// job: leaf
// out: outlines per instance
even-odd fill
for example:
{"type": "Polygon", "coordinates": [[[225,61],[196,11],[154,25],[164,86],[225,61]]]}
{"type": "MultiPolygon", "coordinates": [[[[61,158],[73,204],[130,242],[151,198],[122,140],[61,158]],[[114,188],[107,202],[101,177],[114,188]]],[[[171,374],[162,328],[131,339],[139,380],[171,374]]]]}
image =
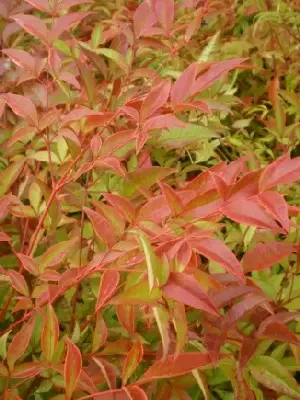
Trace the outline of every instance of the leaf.
{"type": "Polygon", "coordinates": [[[17,255],[22,264],[23,268],[30,273],[36,276],[40,275],[39,274],[39,269],[38,265],[33,258],[27,255],[19,253],[17,253],[17,255]]]}
{"type": "Polygon", "coordinates": [[[97,357],[93,357],[93,360],[98,367],[100,368],[103,375],[107,383],[108,387],[112,390],[116,388],[116,373],[113,366],[108,362],[104,359],[101,359],[97,357]]]}
{"type": "Polygon", "coordinates": [[[102,315],[100,311],[98,311],[97,314],[95,327],[93,332],[92,351],[94,353],[98,351],[100,347],[102,347],[105,343],[107,339],[108,334],[108,330],[102,315]]]}
{"type": "Polygon", "coordinates": [[[168,35],[170,33],[172,26],[174,18],[174,0],[156,0],[154,4],[155,12],[156,15],[158,20],[168,35]]]}
{"type": "Polygon", "coordinates": [[[120,304],[116,305],[116,313],[121,326],[131,334],[135,333],[135,307],[131,305],[120,304]]]}
{"type": "Polygon", "coordinates": [[[171,114],[163,114],[165,115],[161,115],[155,116],[147,120],[144,125],[144,129],[145,131],[149,131],[154,129],[171,128],[175,127],[180,128],[184,128],[186,125],[171,114]]]}
{"type": "Polygon", "coordinates": [[[46,25],[44,21],[37,17],[30,15],[20,14],[12,16],[14,17],[11,18],[18,23],[22,28],[32,35],[39,39],[46,44],[48,43],[49,36],[49,32],[46,25]]]}
{"type": "Polygon", "coordinates": [[[101,48],[96,50],[96,54],[98,54],[102,55],[111,60],[115,62],[121,69],[127,73],[128,73],[129,69],[129,66],[126,60],[120,53],[115,50],[106,48],[101,48]]]}
{"type": "Polygon", "coordinates": [[[48,362],[51,362],[53,356],[58,344],[59,338],[59,324],[58,319],[54,310],[52,306],[49,303],[46,308],[46,312],[44,316],[43,326],[42,330],[41,339],[41,346],[42,352],[48,362]]]}
{"type": "Polygon", "coordinates": [[[169,332],[169,312],[164,308],[160,306],[156,306],[158,307],[153,307],[153,312],[159,331],[161,338],[162,346],[163,350],[162,359],[165,360],[168,354],[169,350],[170,341],[169,332]]]}
{"type": "Polygon", "coordinates": [[[23,96],[14,94],[12,93],[5,93],[0,96],[11,108],[15,114],[23,118],[30,124],[34,126],[38,126],[38,117],[37,112],[35,106],[30,99],[27,98],[23,96]]]}
{"type": "Polygon", "coordinates": [[[10,345],[7,352],[7,364],[11,372],[14,368],[15,362],[24,354],[29,344],[35,323],[35,317],[32,317],[29,321],[24,324],[19,332],[14,336],[10,345]]]}
{"type": "Polygon", "coordinates": [[[175,172],[175,170],[171,168],[158,167],[154,166],[156,167],[149,167],[135,170],[135,171],[128,173],[128,177],[129,181],[138,187],[149,187],[171,174],[175,172]]]}
{"type": "Polygon", "coordinates": [[[255,308],[263,303],[267,302],[267,298],[259,294],[254,294],[249,296],[242,301],[233,305],[223,318],[221,322],[223,332],[228,331],[231,327],[237,323],[255,308]]]}
{"type": "Polygon", "coordinates": [[[5,49],[1,51],[13,60],[12,61],[17,65],[23,68],[27,71],[35,75],[36,71],[35,60],[30,54],[22,50],[14,49],[5,49]]]}
{"type": "Polygon", "coordinates": [[[67,341],[67,353],[64,366],[64,378],[66,394],[66,400],[72,400],[72,395],[75,389],[82,370],[82,359],[81,354],[77,346],[72,343],[68,338],[67,341]]]}
{"type": "Polygon", "coordinates": [[[194,83],[191,89],[191,95],[193,96],[198,93],[203,91],[211,86],[224,75],[230,71],[230,70],[234,69],[248,59],[246,58],[237,58],[235,59],[230,59],[217,62],[210,67],[208,71],[201,75],[194,83]]]}
{"type": "Polygon", "coordinates": [[[108,220],[99,213],[96,212],[86,207],[82,208],[92,223],[95,234],[109,246],[111,246],[115,241],[115,233],[113,227],[108,220]]]}
{"type": "Polygon", "coordinates": [[[151,9],[148,3],[144,1],[139,5],[135,11],[133,18],[133,20],[134,32],[137,38],[138,38],[148,31],[155,23],[157,20],[157,18],[155,14],[151,9]]]}
{"type": "Polygon", "coordinates": [[[107,301],[113,294],[116,290],[118,286],[120,278],[119,272],[114,270],[105,270],[101,278],[98,295],[96,306],[96,310],[98,311],[107,301]]]}
{"type": "Polygon", "coordinates": [[[115,194],[109,193],[103,193],[105,200],[109,203],[120,212],[129,223],[133,222],[135,218],[135,209],[131,202],[127,199],[115,194]]]}
{"type": "Polygon", "coordinates": [[[125,290],[121,293],[110,300],[109,303],[117,305],[117,304],[140,305],[156,305],[158,299],[161,298],[162,293],[160,289],[156,287],[153,288],[149,294],[149,285],[148,281],[143,281],[125,290]]]}
{"type": "Polygon", "coordinates": [[[236,257],[223,242],[210,238],[203,238],[195,240],[188,240],[192,247],[196,249],[199,253],[223,266],[227,271],[233,274],[238,277],[242,280],[244,280],[244,276],[242,267],[236,257]]]}
{"type": "Polygon", "coordinates": [[[192,63],[189,67],[184,70],[180,76],[173,85],[171,92],[171,102],[173,106],[175,106],[184,103],[185,100],[189,95],[190,90],[195,81],[197,75],[198,69],[198,64],[196,63],[192,63]]]}
{"type": "Polygon", "coordinates": [[[49,152],[45,150],[46,151],[39,151],[29,156],[29,158],[39,161],[44,162],[50,163],[50,158],[51,156],[51,163],[61,164],[61,162],[57,155],[55,153],[51,152],[50,153],[50,157],[49,156],[49,152]]]}
{"type": "Polygon", "coordinates": [[[250,361],[248,365],[251,373],[256,380],[264,386],[272,390],[288,395],[292,396],[293,398],[300,399],[300,387],[297,382],[290,374],[286,368],[282,365],[275,359],[268,356],[260,356],[250,361]]]}
{"type": "Polygon", "coordinates": [[[250,250],[244,255],[242,263],[245,273],[262,270],[270,267],[274,264],[280,261],[284,258],[296,251],[295,246],[289,243],[275,242],[268,243],[259,243],[257,246],[250,250]]]}
{"type": "Polygon", "coordinates": [[[141,361],[143,357],[143,348],[142,344],[138,341],[136,341],[133,345],[126,358],[123,366],[122,377],[122,381],[124,386],[125,386],[128,380],[132,375],[141,361]]]}
{"type": "Polygon", "coordinates": [[[53,267],[61,263],[66,257],[69,252],[79,239],[75,237],[71,239],[66,241],[62,241],[52,246],[45,251],[42,255],[39,260],[39,267],[40,271],[44,271],[46,268],[53,267]]]}
{"type": "Polygon", "coordinates": [[[137,384],[141,385],[157,379],[166,378],[172,378],[178,376],[184,375],[191,372],[195,369],[206,366],[212,363],[209,354],[205,353],[195,352],[190,352],[188,353],[181,353],[176,357],[172,355],[167,356],[164,361],[160,360],[150,367],[137,383],[137,384]]]}
{"type": "Polygon", "coordinates": [[[187,340],[188,330],[185,308],[184,304],[180,303],[176,303],[175,307],[173,309],[173,320],[174,326],[176,333],[176,350],[175,354],[177,357],[184,348],[187,340]]]}
{"type": "Polygon", "coordinates": [[[148,239],[140,230],[138,233],[138,235],[141,247],[142,250],[144,254],[147,267],[149,287],[149,288],[150,293],[157,282],[160,286],[161,282],[160,271],[158,270],[161,269],[161,268],[159,264],[158,259],[154,252],[148,239]]]}
{"type": "Polygon", "coordinates": [[[50,34],[51,40],[53,43],[64,31],[68,30],[75,25],[81,22],[83,18],[88,17],[86,16],[91,15],[91,12],[76,12],[72,13],[69,13],[59,17],[58,18],[54,23],[52,26],[50,34]]]}
{"type": "Polygon", "coordinates": [[[29,379],[34,377],[38,375],[45,370],[45,367],[42,363],[38,362],[28,362],[19,365],[15,367],[12,373],[12,377],[15,379],[29,379]]]}
{"type": "Polygon", "coordinates": [[[219,31],[214,35],[212,36],[208,43],[202,51],[200,55],[197,60],[199,63],[208,61],[210,57],[211,53],[215,51],[217,47],[217,43],[220,35],[220,31],[219,31]]]}
{"type": "Polygon", "coordinates": [[[255,335],[257,338],[262,339],[267,339],[276,340],[285,343],[290,343],[296,345],[296,346],[300,346],[300,340],[296,334],[289,330],[289,328],[282,322],[278,321],[274,321],[267,324],[263,325],[265,326],[260,326],[255,335]]]}
{"type": "Polygon", "coordinates": [[[47,0],[24,0],[35,8],[41,11],[46,13],[51,14],[51,9],[49,6],[49,1],[47,0]]]}
{"type": "Polygon", "coordinates": [[[160,108],[167,102],[171,88],[171,84],[170,80],[164,80],[152,89],[146,97],[142,104],[140,113],[140,117],[142,121],[150,117],[160,108]]]}
{"type": "Polygon", "coordinates": [[[163,194],[171,210],[174,217],[182,212],[184,207],[182,202],[176,191],[169,186],[163,183],[160,183],[160,187],[163,194]]]}
{"type": "Polygon", "coordinates": [[[6,351],[7,344],[7,340],[10,333],[10,331],[1,336],[0,341],[0,357],[4,360],[6,359],[7,349],[6,351]]]}
{"type": "Polygon", "coordinates": [[[290,159],[288,155],[285,155],[275,161],[267,166],[263,171],[260,178],[259,183],[259,188],[261,192],[265,191],[280,184],[287,184],[292,183],[299,180],[300,164],[300,157],[290,159]]]}
{"type": "Polygon", "coordinates": [[[288,206],[283,196],[276,192],[265,192],[258,195],[258,200],[261,205],[278,221],[279,221],[282,226],[286,232],[289,232],[290,224],[288,212],[288,206]]]}
{"type": "Polygon", "coordinates": [[[163,287],[163,293],[169,297],[179,302],[190,306],[191,307],[202,310],[214,315],[218,316],[219,314],[217,309],[213,302],[203,290],[200,285],[198,281],[193,277],[185,273],[171,272],[170,276],[167,283],[163,287]]]}
{"type": "Polygon", "coordinates": [[[12,240],[10,236],[9,236],[5,233],[0,231],[0,242],[10,242],[12,240]]]}
{"type": "Polygon", "coordinates": [[[13,270],[9,270],[8,273],[8,275],[11,281],[12,286],[16,291],[20,293],[26,297],[29,297],[30,295],[29,289],[24,277],[19,273],[13,270]]]}

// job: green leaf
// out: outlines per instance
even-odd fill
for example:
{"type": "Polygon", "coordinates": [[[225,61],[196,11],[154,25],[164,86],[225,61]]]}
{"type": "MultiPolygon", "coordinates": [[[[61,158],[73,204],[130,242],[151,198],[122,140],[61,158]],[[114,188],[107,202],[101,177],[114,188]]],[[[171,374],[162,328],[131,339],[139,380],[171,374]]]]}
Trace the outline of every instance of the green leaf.
{"type": "Polygon", "coordinates": [[[73,238],[67,241],[63,241],[56,244],[49,248],[48,249],[40,258],[38,263],[39,265],[40,270],[42,271],[46,268],[55,266],[62,262],[66,257],[69,251],[73,249],[75,245],[78,240],[78,238],[73,238]]]}
{"type": "Polygon", "coordinates": [[[11,186],[15,181],[17,179],[23,168],[24,163],[25,159],[21,159],[12,164],[7,168],[4,170],[0,176],[0,196],[4,195],[10,188],[11,186]]]}
{"type": "MultiPolygon", "coordinates": [[[[49,155],[48,151],[44,150],[46,151],[39,151],[29,156],[29,158],[34,159],[38,161],[50,163],[49,155]]],[[[51,160],[52,163],[61,164],[61,162],[56,154],[52,152],[50,152],[50,156],[51,160]]]]}
{"type": "Polygon", "coordinates": [[[102,24],[97,24],[93,30],[91,37],[91,45],[92,49],[95,49],[101,44],[103,35],[103,26],[102,24]]]}
{"type": "Polygon", "coordinates": [[[252,375],[256,380],[264,386],[270,389],[274,390],[283,394],[289,395],[297,399],[300,399],[300,387],[297,382],[288,371],[285,367],[281,365],[278,361],[273,358],[266,356],[259,356],[249,362],[249,368],[252,375]]]}
{"type": "Polygon", "coordinates": [[[4,361],[6,359],[7,347],[7,340],[10,333],[10,331],[6,333],[0,338],[0,355],[4,361]]]}
{"type": "Polygon", "coordinates": [[[142,305],[155,305],[160,297],[161,298],[162,293],[160,289],[155,287],[154,287],[149,294],[149,284],[146,280],[128,288],[118,295],[109,300],[109,304],[119,304],[142,305]]]}
{"type": "Polygon", "coordinates": [[[122,69],[127,73],[129,69],[129,68],[128,64],[126,60],[121,54],[114,50],[112,49],[102,48],[97,50],[96,49],[96,53],[104,56],[109,59],[113,61],[122,69]]]}
{"type": "Polygon", "coordinates": [[[154,252],[148,239],[142,232],[138,232],[138,235],[141,247],[144,253],[147,267],[149,287],[150,291],[152,290],[155,284],[159,279],[159,264],[158,259],[154,252]]]}
{"type": "Polygon", "coordinates": [[[212,52],[216,51],[217,45],[218,40],[220,35],[220,31],[218,31],[210,40],[207,45],[203,50],[197,61],[200,62],[204,62],[208,61],[212,52]]]}

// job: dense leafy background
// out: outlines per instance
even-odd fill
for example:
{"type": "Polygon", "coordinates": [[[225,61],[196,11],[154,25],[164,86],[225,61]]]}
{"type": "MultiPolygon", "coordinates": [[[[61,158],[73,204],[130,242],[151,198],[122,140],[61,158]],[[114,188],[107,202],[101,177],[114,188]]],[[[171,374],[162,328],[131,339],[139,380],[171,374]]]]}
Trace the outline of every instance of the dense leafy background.
{"type": "Polygon", "coordinates": [[[4,400],[139,399],[272,400],[300,399],[299,371],[300,355],[300,253],[299,247],[300,107],[299,93],[300,8],[297,1],[265,0],[181,0],[84,0],[0,0],[1,59],[0,126],[0,395],[4,400]]]}

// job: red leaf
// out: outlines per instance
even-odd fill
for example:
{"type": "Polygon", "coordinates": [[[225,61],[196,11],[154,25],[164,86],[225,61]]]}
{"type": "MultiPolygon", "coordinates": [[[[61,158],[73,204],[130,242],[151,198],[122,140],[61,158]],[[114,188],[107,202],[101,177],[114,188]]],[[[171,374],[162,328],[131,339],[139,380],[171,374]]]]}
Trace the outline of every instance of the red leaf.
{"type": "Polygon", "coordinates": [[[290,227],[290,222],[288,212],[288,206],[283,196],[276,192],[265,192],[258,195],[258,200],[261,205],[268,210],[270,214],[278,221],[279,221],[285,231],[288,232],[290,227]]]}
{"type": "Polygon", "coordinates": [[[83,4],[88,4],[93,2],[93,0],[61,0],[59,3],[59,8],[60,10],[64,10],[68,9],[73,6],[83,4]]]}
{"type": "Polygon", "coordinates": [[[244,255],[242,263],[245,273],[253,271],[258,271],[263,269],[270,268],[274,264],[278,262],[287,256],[296,251],[295,245],[289,243],[277,242],[271,242],[269,243],[259,244],[254,248],[250,250],[244,255]]]}
{"type": "Polygon", "coordinates": [[[122,377],[123,385],[126,385],[127,382],[130,377],[136,369],[143,357],[143,348],[142,344],[138,341],[136,342],[135,342],[133,346],[129,352],[125,360],[123,367],[122,377]]]}
{"type": "Polygon", "coordinates": [[[0,242],[10,242],[12,240],[6,233],[2,232],[0,232],[0,242]]]}
{"type": "Polygon", "coordinates": [[[162,287],[163,291],[168,297],[172,298],[177,301],[195,308],[203,310],[214,315],[219,315],[216,307],[212,301],[204,291],[197,280],[191,276],[184,273],[172,272],[169,277],[168,282],[162,287]]]}
{"type": "Polygon", "coordinates": [[[152,89],[147,96],[143,102],[141,108],[140,115],[142,120],[144,120],[152,115],[167,102],[171,88],[171,84],[170,80],[164,80],[152,89]]]}
{"type": "Polygon", "coordinates": [[[215,63],[211,66],[208,71],[201,75],[194,83],[191,89],[191,94],[192,96],[200,92],[201,92],[209,87],[218,80],[224,75],[231,70],[234,69],[248,59],[246,58],[237,58],[235,59],[226,60],[215,63]]]}
{"type": "Polygon", "coordinates": [[[237,323],[256,307],[267,301],[266,297],[256,294],[248,297],[242,301],[232,306],[230,310],[226,313],[221,322],[223,331],[228,331],[231,327],[237,323]]]}
{"type": "Polygon", "coordinates": [[[280,184],[287,184],[292,183],[299,180],[300,172],[300,157],[292,159],[289,158],[289,155],[285,155],[272,163],[267,166],[263,171],[261,175],[259,183],[259,187],[260,191],[265,191],[271,188],[280,184]]]}
{"type": "Polygon", "coordinates": [[[107,244],[109,245],[109,246],[113,244],[115,240],[115,233],[112,226],[101,214],[94,211],[84,206],[84,210],[91,222],[96,235],[107,244]]]}
{"type": "Polygon", "coordinates": [[[42,352],[48,362],[51,362],[53,356],[58,343],[59,337],[59,324],[58,319],[52,306],[48,303],[46,310],[44,318],[42,331],[41,338],[41,346],[42,352]]]}
{"type": "Polygon", "coordinates": [[[13,60],[12,61],[17,65],[23,68],[27,71],[35,75],[36,71],[35,66],[35,61],[33,57],[28,53],[22,50],[14,49],[5,49],[1,51],[13,60]]]}
{"type": "Polygon", "coordinates": [[[256,337],[260,339],[265,338],[263,339],[267,339],[276,340],[282,342],[286,342],[294,344],[298,346],[300,346],[300,340],[296,334],[289,330],[289,328],[281,322],[277,322],[275,321],[263,326],[262,328],[260,327],[256,333],[256,337]]]}
{"type": "Polygon", "coordinates": [[[235,300],[245,295],[253,292],[258,290],[254,287],[248,286],[230,286],[232,287],[227,287],[225,288],[220,292],[211,297],[218,308],[222,308],[227,306],[235,300]]]}
{"type": "Polygon", "coordinates": [[[96,310],[99,310],[113,294],[118,286],[120,277],[118,272],[114,270],[106,270],[103,274],[101,278],[96,306],[96,310]]]}
{"type": "Polygon", "coordinates": [[[171,114],[163,114],[165,115],[161,115],[153,117],[147,120],[144,125],[144,130],[147,131],[154,129],[170,128],[175,127],[182,128],[186,126],[183,122],[179,120],[171,114]]]}
{"type": "Polygon", "coordinates": [[[171,102],[173,106],[175,106],[184,103],[187,98],[189,95],[190,90],[196,78],[198,70],[198,63],[194,63],[184,70],[180,76],[175,82],[173,85],[171,92],[171,102]]]}
{"type": "Polygon", "coordinates": [[[66,393],[66,400],[71,400],[74,391],[77,385],[78,380],[82,370],[82,361],[81,354],[77,346],[72,343],[68,338],[67,341],[67,353],[65,362],[64,367],[64,377],[66,393]]]}
{"type": "Polygon", "coordinates": [[[117,173],[119,175],[123,177],[125,177],[126,173],[126,171],[124,167],[122,165],[119,159],[118,159],[114,157],[105,157],[98,159],[94,162],[94,166],[97,167],[101,168],[110,169],[117,173]]]}
{"type": "Polygon", "coordinates": [[[165,361],[159,361],[150,367],[137,383],[140,385],[156,379],[167,378],[172,378],[178,376],[184,375],[190,372],[194,369],[206,366],[211,364],[211,359],[208,353],[193,352],[179,354],[177,357],[170,355],[166,357],[165,361]]]}
{"type": "Polygon", "coordinates": [[[22,264],[23,268],[27,270],[30,273],[36,276],[39,275],[39,269],[37,264],[33,258],[24,254],[18,253],[17,255],[22,264]]]}
{"type": "Polygon", "coordinates": [[[9,270],[8,273],[8,275],[11,281],[11,283],[14,289],[26,297],[29,297],[30,295],[29,289],[27,284],[23,276],[19,273],[13,270],[9,270]]]}
{"type": "Polygon", "coordinates": [[[139,5],[134,14],[133,20],[134,32],[137,38],[138,38],[148,31],[155,23],[157,20],[157,18],[155,14],[150,8],[149,4],[145,1],[139,5]]]}
{"type": "Polygon", "coordinates": [[[174,18],[174,0],[156,0],[154,4],[155,9],[155,13],[156,15],[158,20],[166,32],[167,33],[169,34],[171,30],[174,18]]]}
{"type": "Polygon", "coordinates": [[[51,14],[51,9],[49,6],[49,1],[47,0],[24,0],[35,8],[41,11],[46,13],[51,14]]]}
{"type": "Polygon", "coordinates": [[[75,25],[76,24],[80,23],[82,19],[91,14],[90,12],[76,12],[74,13],[70,13],[62,16],[57,19],[52,26],[50,36],[51,34],[51,40],[54,41],[65,31],[69,29],[75,25]]]}
{"type": "Polygon", "coordinates": [[[135,310],[133,306],[131,305],[122,304],[118,304],[117,306],[116,304],[116,311],[118,319],[122,327],[126,330],[131,334],[133,334],[135,330],[135,318],[134,320],[135,314],[135,310]]]}
{"type": "Polygon", "coordinates": [[[14,368],[14,363],[24,354],[29,344],[35,323],[35,317],[32,317],[28,322],[24,324],[22,328],[14,337],[8,349],[7,354],[7,363],[11,372],[14,368]]]}
{"type": "Polygon", "coordinates": [[[244,336],[243,339],[239,357],[239,366],[242,370],[250,360],[255,353],[256,350],[259,343],[259,341],[246,336],[244,336]]]}
{"type": "Polygon", "coordinates": [[[227,217],[237,222],[248,225],[262,228],[271,230],[280,231],[279,227],[273,219],[265,211],[257,202],[255,199],[247,200],[241,200],[233,202],[227,205],[223,208],[222,213],[227,217]]]}
{"type": "Polygon", "coordinates": [[[6,93],[1,95],[1,97],[12,109],[15,114],[23,118],[30,124],[36,126],[38,125],[38,117],[36,109],[32,101],[25,97],[20,95],[18,95],[11,93],[6,93]]]}
{"type": "Polygon", "coordinates": [[[196,239],[198,240],[191,239],[189,241],[192,247],[196,249],[199,253],[223,266],[227,271],[237,276],[242,280],[244,280],[244,276],[241,264],[239,262],[235,256],[225,244],[221,241],[209,238],[196,239]]]}
{"type": "Polygon", "coordinates": [[[191,102],[179,104],[174,108],[174,113],[188,111],[191,109],[193,109],[209,114],[211,114],[211,110],[209,106],[206,102],[202,101],[199,101],[195,102],[191,102]]]}
{"type": "Polygon", "coordinates": [[[105,199],[123,215],[126,220],[130,223],[135,219],[135,209],[130,201],[120,196],[115,194],[106,193],[104,194],[103,194],[105,199]]]}
{"type": "Polygon", "coordinates": [[[32,35],[39,39],[46,44],[48,43],[49,37],[49,32],[46,25],[44,21],[39,18],[36,17],[31,15],[19,14],[20,15],[15,15],[11,18],[14,20],[25,30],[32,35]]]}
{"type": "Polygon", "coordinates": [[[160,183],[160,187],[163,194],[174,216],[178,215],[183,209],[183,205],[180,199],[175,190],[174,190],[169,186],[163,183],[160,183]]]}

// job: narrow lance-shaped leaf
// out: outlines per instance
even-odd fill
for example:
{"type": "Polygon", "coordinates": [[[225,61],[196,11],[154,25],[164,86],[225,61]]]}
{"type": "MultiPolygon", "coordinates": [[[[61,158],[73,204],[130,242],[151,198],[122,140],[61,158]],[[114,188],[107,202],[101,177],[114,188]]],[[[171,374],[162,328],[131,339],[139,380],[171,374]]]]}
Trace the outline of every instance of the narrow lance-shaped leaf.
{"type": "Polygon", "coordinates": [[[8,275],[11,281],[12,287],[18,292],[27,297],[29,297],[30,296],[29,289],[24,277],[19,273],[13,270],[9,270],[8,273],[8,275]]]}
{"type": "Polygon", "coordinates": [[[158,287],[154,287],[149,294],[149,285],[148,281],[143,281],[125,290],[121,293],[114,297],[108,302],[111,304],[117,304],[140,305],[156,305],[158,300],[161,298],[162,292],[158,287]]]}
{"type": "Polygon", "coordinates": [[[145,256],[145,259],[147,267],[148,275],[149,287],[150,291],[151,291],[159,279],[159,273],[158,269],[159,265],[157,256],[155,254],[147,237],[142,232],[138,232],[141,247],[145,256]]]}
{"type": "Polygon", "coordinates": [[[43,20],[37,17],[30,15],[20,14],[12,16],[14,17],[11,18],[16,21],[22,28],[32,35],[39,39],[46,44],[48,43],[49,37],[49,32],[45,23],[43,20]]]}
{"type": "Polygon", "coordinates": [[[96,306],[96,310],[99,310],[113,294],[117,288],[119,283],[120,276],[118,271],[112,270],[106,270],[103,274],[101,278],[98,295],[96,306]]]}
{"type": "Polygon", "coordinates": [[[70,13],[62,16],[57,19],[52,26],[50,34],[51,40],[54,41],[65,31],[69,29],[76,24],[78,24],[82,19],[91,14],[90,12],[76,12],[74,13],[70,13]]]}
{"type": "Polygon", "coordinates": [[[129,352],[125,360],[123,368],[122,377],[123,385],[127,385],[126,384],[128,380],[134,372],[141,361],[143,357],[143,348],[142,344],[138,341],[136,341],[129,352]]]}
{"type": "Polygon", "coordinates": [[[92,352],[94,353],[99,350],[99,348],[105,344],[107,338],[108,332],[107,327],[100,310],[99,312],[98,310],[96,318],[96,322],[93,334],[92,348],[92,352]]]}
{"type": "Polygon", "coordinates": [[[28,322],[24,324],[22,328],[14,337],[8,349],[7,354],[7,363],[11,371],[13,370],[15,362],[24,354],[29,344],[35,323],[35,317],[32,317],[28,322]]]}
{"type": "Polygon", "coordinates": [[[188,97],[190,89],[195,81],[198,69],[198,63],[194,63],[184,70],[180,76],[175,82],[173,85],[171,92],[171,101],[173,106],[175,106],[184,103],[185,99],[188,97]]]}
{"type": "Polygon", "coordinates": [[[160,334],[162,342],[163,354],[162,359],[165,360],[168,354],[170,342],[169,331],[169,315],[168,311],[164,308],[160,306],[156,306],[158,307],[153,307],[153,311],[154,315],[160,334]]]}
{"type": "Polygon", "coordinates": [[[24,0],[35,8],[41,11],[46,13],[51,14],[51,9],[49,5],[49,1],[47,0],[24,0]]]}
{"type": "Polygon", "coordinates": [[[103,48],[96,50],[96,53],[100,55],[102,55],[110,60],[114,61],[123,71],[127,73],[129,71],[129,67],[127,62],[125,58],[119,53],[115,50],[106,48],[103,48]]]}
{"type": "Polygon", "coordinates": [[[185,308],[184,304],[180,303],[176,303],[175,309],[174,307],[173,310],[173,320],[174,326],[176,333],[176,356],[178,356],[185,346],[187,338],[188,328],[186,317],[185,308]]]}
{"type": "Polygon", "coordinates": [[[92,223],[95,234],[108,245],[112,245],[114,243],[115,239],[115,233],[113,228],[109,221],[99,213],[92,210],[86,207],[84,207],[84,211],[87,215],[91,222],[92,223]]]}
{"type": "Polygon", "coordinates": [[[63,241],[56,244],[47,249],[42,255],[39,260],[39,267],[42,272],[45,268],[53,267],[61,263],[66,257],[69,252],[76,243],[77,243],[78,239],[79,238],[75,237],[67,241],[63,241]]]}
{"type": "Polygon", "coordinates": [[[166,32],[169,34],[171,30],[174,18],[174,0],[156,0],[154,4],[155,4],[155,12],[158,19],[158,20],[166,32]]]}
{"type": "Polygon", "coordinates": [[[152,89],[147,96],[144,101],[142,105],[140,114],[141,120],[145,120],[147,118],[151,116],[161,107],[167,102],[169,95],[171,87],[171,82],[168,80],[164,80],[159,84],[152,89]]]}
{"type": "Polygon", "coordinates": [[[3,196],[10,188],[16,180],[21,172],[23,168],[25,160],[21,159],[13,163],[0,174],[0,196],[3,196]]]}
{"type": "Polygon", "coordinates": [[[82,359],[80,351],[77,346],[72,343],[68,338],[67,341],[67,353],[65,362],[64,367],[64,376],[66,395],[66,400],[71,400],[73,392],[76,388],[78,380],[82,370],[82,359]]]}
{"type": "Polygon", "coordinates": [[[41,345],[42,351],[47,361],[51,362],[52,358],[57,346],[59,338],[59,323],[57,317],[53,308],[50,304],[48,304],[46,310],[44,318],[42,331],[41,338],[41,345]]]}

